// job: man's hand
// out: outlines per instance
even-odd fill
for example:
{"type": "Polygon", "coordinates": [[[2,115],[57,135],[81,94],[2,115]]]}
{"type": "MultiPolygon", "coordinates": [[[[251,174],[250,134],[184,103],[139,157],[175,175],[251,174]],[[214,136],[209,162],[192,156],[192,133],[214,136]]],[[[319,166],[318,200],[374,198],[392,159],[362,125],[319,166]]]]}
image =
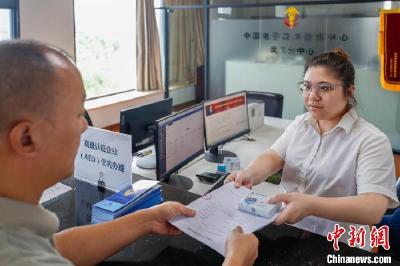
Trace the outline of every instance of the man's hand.
{"type": "Polygon", "coordinates": [[[235,182],[235,187],[237,188],[241,186],[244,186],[250,189],[253,185],[253,181],[251,177],[249,176],[245,170],[234,173],[232,173],[228,175],[224,182],[224,184],[226,184],[230,182],[235,182]]]}
{"type": "Polygon", "coordinates": [[[151,217],[151,233],[165,235],[177,235],[181,233],[179,229],[169,223],[168,221],[180,215],[191,217],[195,216],[195,211],[187,207],[180,203],[176,202],[166,202],[162,204],[149,209],[151,217]]]}
{"type": "Polygon", "coordinates": [[[258,255],[258,246],[259,242],[254,234],[243,234],[242,227],[238,226],[234,229],[233,229],[229,237],[226,242],[226,258],[223,265],[225,266],[242,265],[240,266],[249,265],[253,265],[254,262],[258,255]]]}
{"type": "Polygon", "coordinates": [[[281,202],[285,203],[286,206],[280,215],[275,219],[274,224],[281,225],[279,224],[287,223],[292,224],[296,223],[300,221],[307,216],[312,215],[313,211],[313,201],[318,200],[313,196],[300,193],[285,193],[281,194],[277,194],[267,202],[274,204],[281,202]]]}

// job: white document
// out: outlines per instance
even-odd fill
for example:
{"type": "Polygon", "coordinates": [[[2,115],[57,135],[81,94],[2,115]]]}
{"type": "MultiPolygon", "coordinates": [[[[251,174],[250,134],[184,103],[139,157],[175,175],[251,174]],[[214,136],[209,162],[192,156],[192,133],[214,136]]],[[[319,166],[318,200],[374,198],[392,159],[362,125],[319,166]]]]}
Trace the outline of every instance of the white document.
{"type": "Polygon", "coordinates": [[[253,191],[245,187],[235,188],[233,182],[231,182],[194,201],[187,206],[197,211],[195,217],[186,217],[180,216],[170,221],[175,226],[187,234],[212,248],[224,256],[225,254],[225,242],[233,229],[238,225],[242,227],[244,233],[251,233],[260,229],[269,224],[276,218],[278,214],[269,219],[240,211],[237,206],[240,200],[253,191]]]}
{"type": "Polygon", "coordinates": [[[57,184],[47,189],[43,192],[39,202],[41,204],[59,196],[67,192],[72,189],[72,188],[68,186],[61,183],[57,183],[57,184]]]}

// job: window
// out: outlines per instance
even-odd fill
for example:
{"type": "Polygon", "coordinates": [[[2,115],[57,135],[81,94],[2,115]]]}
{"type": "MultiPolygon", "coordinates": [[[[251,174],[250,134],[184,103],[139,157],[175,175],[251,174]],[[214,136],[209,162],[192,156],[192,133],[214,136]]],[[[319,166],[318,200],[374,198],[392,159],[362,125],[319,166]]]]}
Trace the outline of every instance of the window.
{"type": "Polygon", "coordinates": [[[75,12],[76,62],[82,74],[88,98],[92,98],[135,89],[136,85],[136,2],[129,0],[75,0],[75,12]]]}
{"type": "Polygon", "coordinates": [[[19,16],[17,15],[18,9],[18,5],[17,1],[13,0],[0,0],[0,40],[5,40],[15,38],[19,36],[19,31],[17,17],[19,16]]]}
{"type": "Polygon", "coordinates": [[[12,37],[11,30],[11,11],[8,9],[0,9],[0,40],[12,39],[10,38],[12,37]]]}

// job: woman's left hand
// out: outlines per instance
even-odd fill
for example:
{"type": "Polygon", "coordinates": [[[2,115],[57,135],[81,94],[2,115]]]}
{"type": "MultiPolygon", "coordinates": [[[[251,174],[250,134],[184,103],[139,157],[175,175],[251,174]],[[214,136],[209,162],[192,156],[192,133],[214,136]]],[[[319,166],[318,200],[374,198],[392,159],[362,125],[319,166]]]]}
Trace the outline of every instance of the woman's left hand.
{"type": "Polygon", "coordinates": [[[274,224],[281,225],[279,224],[287,223],[292,224],[296,223],[300,221],[307,216],[312,215],[313,211],[313,203],[318,199],[314,196],[300,193],[285,193],[281,194],[277,194],[267,202],[273,204],[281,202],[285,203],[285,207],[278,217],[275,219],[274,224]]]}

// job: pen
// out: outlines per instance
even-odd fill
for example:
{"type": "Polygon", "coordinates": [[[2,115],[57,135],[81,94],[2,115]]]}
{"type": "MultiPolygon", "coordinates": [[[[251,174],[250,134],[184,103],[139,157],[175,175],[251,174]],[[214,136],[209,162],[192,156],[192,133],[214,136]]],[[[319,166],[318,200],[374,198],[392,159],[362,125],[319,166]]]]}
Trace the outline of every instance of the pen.
{"type": "Polygon", "coordinates": [[[141,156],[139,157],[143,157],[148,155],[152,153],[152,150],[148,150],[141,152],[141,156]]]}

